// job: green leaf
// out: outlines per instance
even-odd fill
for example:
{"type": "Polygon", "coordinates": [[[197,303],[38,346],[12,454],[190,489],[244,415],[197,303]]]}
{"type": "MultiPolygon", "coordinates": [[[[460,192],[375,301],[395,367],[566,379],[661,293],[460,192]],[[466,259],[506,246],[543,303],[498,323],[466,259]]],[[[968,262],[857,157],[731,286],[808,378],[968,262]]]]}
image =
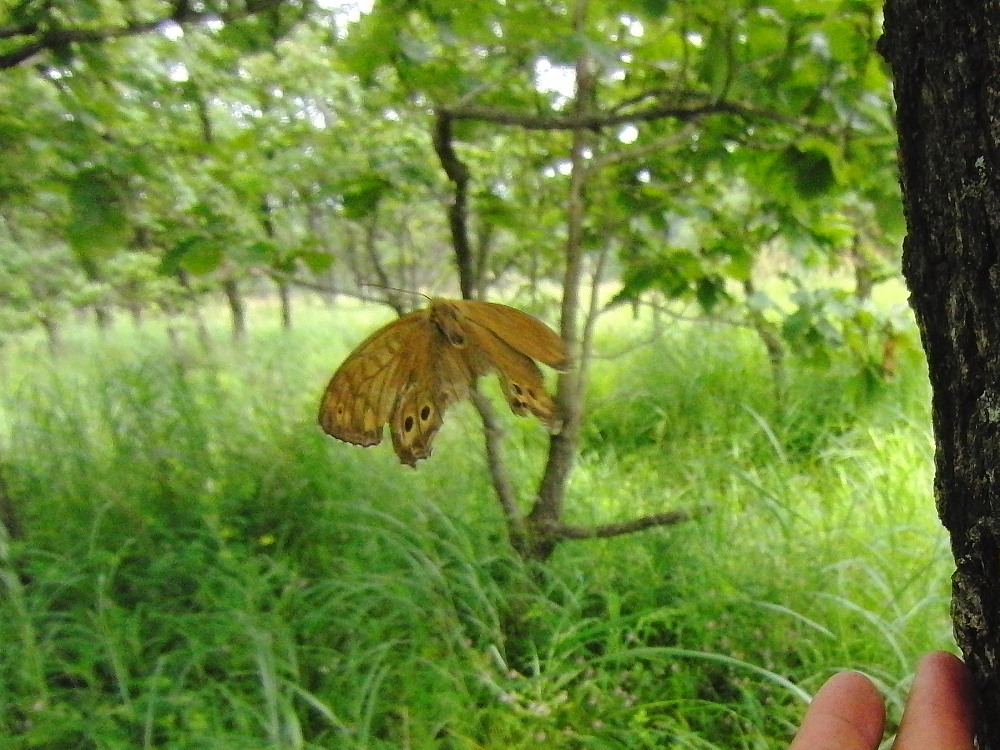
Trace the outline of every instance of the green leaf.
{"type": "Polygon", "coordinates": [[[476,209],[479,216],[494,225],[510,229],[517,229],[521,224],[521,216],[515,205],[492,192],[483,191],[476,196],[476,209]]]}
{"type": "Polygon", "coordinates": [[[829,192],[836,183],[833,167],[827,155],[818,149],[801,150],[795,146],[788,146],[774,163],[773,176],[778,179],[785,179],[803,199],[812,199],[829,192]]]}
{"type": "Polygon", "coordinates": [[[260,239],[248,244],[245,249],[246,258],[252,263],[263,264],[273,264],[279,254],[278,247],[273,241],[260,239]]]}
{"type": "Polygon", "coordinates": [[[334,259],[332,255],[328,253],[316,251],[301,251],[297,254],[297,258],[314,274],[320,274],[326,272],[334,264],[334,259]]]}
{"type": "Polygon", "coordinates": [[[207,274],[215,270],[221,265],[224,255],[220,245],[198,236],[190,236],[166,252],[161,263],[161,271],[165,274],[173,274],[180,268],[197,275],[207,274]]]}
{"type": "Polygon", "coordinates": [[[97,167],[78,173],[69,184],[68,195],[72,212],[66,231],[69,244],[82,262],[87,263],[109,256],[126,244],[129,235],[130,225],[125,211],[119,186],[107,172],[97,167]]]}
{"type": "Polygon", "coordinates": [[[665,255],[636,262],[626,267],[622,275],[622,287],[612,300],[611,304],[615,304],[637,298],[644,292],[656,289],[669,298],[680,298],[689,293],[696,280],[702,277],[700,259],[688,250],[675,250],[665,255]]]}
{"type": "Polygon", "coordinates": [[[638,4],[642,12],[648,17],[654,19],[662,18],[666,14],[671,3],[671,0],[641,0],[638,4]]]}
{"type": "Polygon", "coordinates": [[[391,3],[377,4],[371,12],[363,18],[342,46],[340,57],[352,72],[356,74],[365,85],[372,84],[379,68],[390,65],[400,54],[399,43],[400,26],[406,22],[407,14],[403,3],[391,3]]]}
{"type": "Polygon", "coordinates": [[[704,311],[710,311],[715,308],[718,304],[730,298],[725,289],[725,281],[722,277],[715,275],[699,278],[695,285],[695,296],[704,311]]]}
{"type": "Polygon", "coordinates": [[[715,29],[708,37],[701,55],[699,70],[701,80],[715,93],[721,92],[730,73],[731,57],[728,49],[732,43],[729,30],[724,29],[715,29]]]}
{"type": "Polygon", "coordinates": [[[379,202],[393,184],[377,173],[366,173],[356,177],[347,184],[343,191],[342,198],[344,213],[347,218],[357,220],[371,215],[377,207],[379,202]]]}

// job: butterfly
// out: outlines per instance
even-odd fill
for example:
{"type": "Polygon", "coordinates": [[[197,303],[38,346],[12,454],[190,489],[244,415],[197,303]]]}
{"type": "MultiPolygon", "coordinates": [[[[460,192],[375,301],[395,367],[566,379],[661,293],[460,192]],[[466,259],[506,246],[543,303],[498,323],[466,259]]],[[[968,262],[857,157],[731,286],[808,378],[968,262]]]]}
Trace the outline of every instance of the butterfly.
{"type": "Polygon", "coordinates": [[[402,316],[373,333],[352,352],[333,375],[321,399],[318,418],[323,431],[338,439],[364,447],[380,444],[384,425],[388,423],[395,453],[403,464],[414,465],[431,454],[433,439],[441,426],[446,409],[458,400],[469,397],[478,377],[496,371],[503,394],[515,415],[532,414],[554,432],[561,425],[553,402],[545,388],[542,373],[535,359],[557,370],[568,369],[568,355],[562,339],[551,329],[531,315],[505,305],[483,301],[434,299],[427,308],[402,316]]]}

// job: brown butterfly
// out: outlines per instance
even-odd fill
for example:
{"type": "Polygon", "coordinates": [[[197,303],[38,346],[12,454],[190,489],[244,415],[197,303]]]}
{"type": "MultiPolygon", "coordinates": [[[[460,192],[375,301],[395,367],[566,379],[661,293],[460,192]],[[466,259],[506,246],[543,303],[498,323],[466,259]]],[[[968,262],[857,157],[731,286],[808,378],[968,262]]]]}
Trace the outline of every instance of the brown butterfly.
{"type": "Polygon", "coordinates": [[[430,455],[432,440],[442,424],[444,411],[453,403],[469,396],[477,378],[496,370],[503,393],[515,415],[533,414],[553,431],[560,425],[536,360],[562,371],[568,367],[567,351],[559,335],[530,315],[505,305],[481,301],[432,299],[428,308],[405,315],[373,333],[352,352],[332,377],[319,405],[319,424],[330,436],[361,446],[378,445],[383,438],[383,426],[388,422],[394,449],[401,462],[411,466],[430,455]]]}

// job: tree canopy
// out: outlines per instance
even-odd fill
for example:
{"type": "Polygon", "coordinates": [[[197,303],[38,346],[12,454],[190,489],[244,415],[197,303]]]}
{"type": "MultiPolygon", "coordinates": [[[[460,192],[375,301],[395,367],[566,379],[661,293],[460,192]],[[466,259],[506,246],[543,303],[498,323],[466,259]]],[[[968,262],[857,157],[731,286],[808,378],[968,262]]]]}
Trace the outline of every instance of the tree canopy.
{"type": "MultiPolygon", "coordinates": [[[[686,299],[706,310],[737,316],[794,348],[809,349],[844,336],[844,321],[858,322],[856,298],[839,290],[818,291],[800,280],[803,268],[854,267],[862,290],[894,263],[901,232],[888,79],[873,46],[881,21],[877,2],[776,2],[735,6],[726,2],[379,2],[366,14],[324,3],[269,0],[206,3],[81,0],[59,4],[27,1],[11,4],[0,22],[0,141],[0,217],[3,229],[5,328],[52,324],[75,307],[90,306],[105,316],[116,308],[177,307],[195,285],[229,289],[262,277],[347,292],[360,281],[424,290],[459,284],[466,294],[529,289],[537,304],[538,282],[562,277],[572,134],[584,129],[582,261],[618,283],[617,301],[686,299]],[[798,292],[793,306],[770,298],[757,276],[775,253],[798,292]]],[[[400,311],[413,302],[390,299],[400,311]]]]}

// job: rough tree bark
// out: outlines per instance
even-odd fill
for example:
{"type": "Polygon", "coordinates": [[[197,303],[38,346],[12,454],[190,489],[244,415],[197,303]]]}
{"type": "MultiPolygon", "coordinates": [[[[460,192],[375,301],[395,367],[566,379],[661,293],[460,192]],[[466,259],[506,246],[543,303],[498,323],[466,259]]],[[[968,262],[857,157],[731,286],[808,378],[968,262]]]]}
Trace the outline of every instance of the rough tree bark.
{"type": "Polygon", "coordinates": [[[903,268],[926,354],[933,393],[932,409],[935,444],[935,491],[938,513],[950,534],[955,563],[952,610],[956,639],[977,681],[979,700],[979,747],[983,750],[1000,750],[1000,476],[1000,168],[1000,1],[955,3],[944,0],[889,0],[885,7],[885,31],[879,49],[892,68],[897,106],[901,178],[908,233],[904,245],[903,268]]]}

